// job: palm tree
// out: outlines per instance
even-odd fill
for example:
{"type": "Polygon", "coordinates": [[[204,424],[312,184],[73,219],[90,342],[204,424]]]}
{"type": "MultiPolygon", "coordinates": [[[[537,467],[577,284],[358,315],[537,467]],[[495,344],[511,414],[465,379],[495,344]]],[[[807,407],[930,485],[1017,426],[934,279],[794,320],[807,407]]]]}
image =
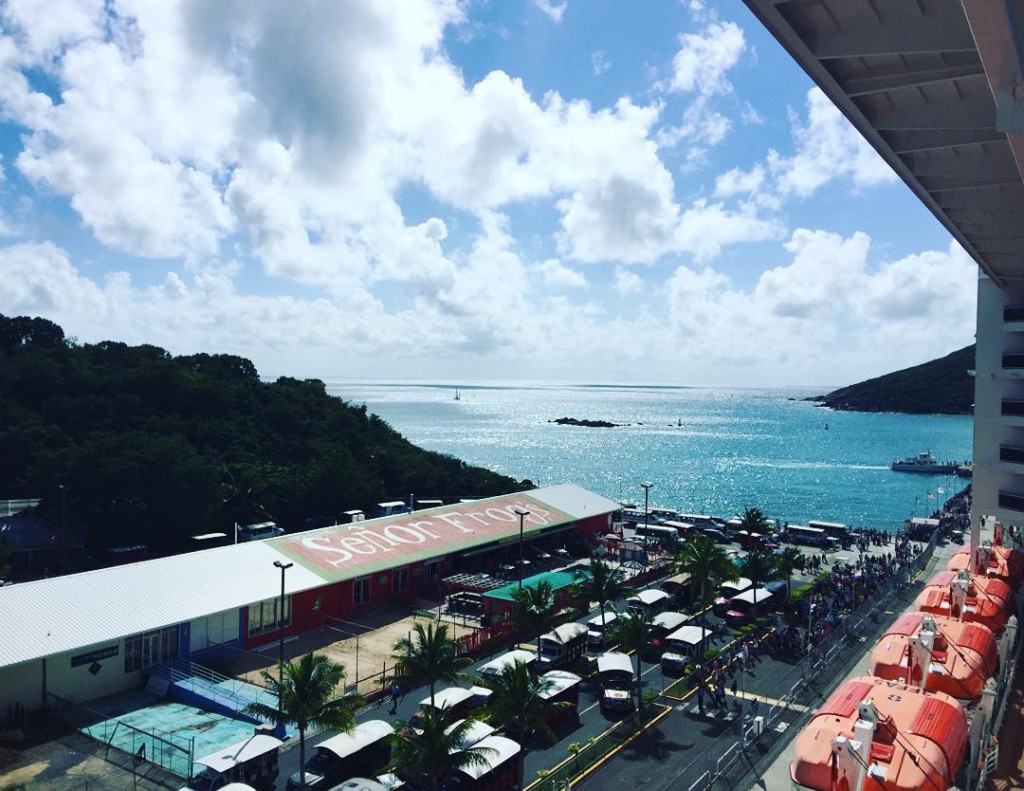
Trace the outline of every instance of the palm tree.
{"type": "Polygon", "coordinates": [[[475,747],[462,748],[474,721],[467,719],[448,727],[448,708],[438,709],[431,707],[423,710],[416,729],[404,728],[389,736],[392,747],[392,756],[389,768],[405,780],[409,780],[428,786],[434,791],[438,788],[438,783],[460,770],[486,765],[494,749],[475,747]]]}
{"type": "Polygon", "coordinates": [[[754,548],[749,552],[744,560],[743,573],[753,584],[753,617],[757,619],[757,591],[763,584],[781,578],[778,558],[772,551],[762,548],[754,548]]]}
{"type": "Polygon", "coordinates": [[[305,788],[305,734],[308,726],[348,732],[355,727],[355,712],[364,702],[357,693],[345,693],[335,698],[335,692],[346,676],[345,667],[322,654],[307,653],[297,662],[289,662],[282,665],[281,680],[265,669],[261,674],[265,684],[278,699],[278,707],[262,703],[252,703],[243,711],[248,715],[279,725],[295,722],[300,736],[300,788],[305,788]]]}
{"type": "Polygon", "coordinates": [[[692,538],[682,545],[673,560],[673,565],[675,573],[688,573],[693,584],[699,593],[699,605],[701,609],[701,628],[705,626],[705,612],[711,592],[722,583],[739,579],[738,571],[723,548],[707,536],[700,535],[692,538]]]}
{"type": "Polygon", "coordinates": [[[552,686],[551,680],[535,678],[526,664],[515,663],[504,668],[501,674],[489,679],[488,683],[492,691],[487,707],[490,720],[503,726],[515,735],[522,746],[526,750],[526,737],[533,731],[541,731],[553,741],[557,738],[547,722],[554,711],[571,707],[571,703],[550,701],[543,696],[552,686]]]}
{"type": "Polygon", "coordinates": [[[741,529],[753,534],[761,535],[765,535],[771,532],[771,523],[760,508],[754,507],[746,508],[741,518],[741,529]]]}
{"type": "Polygon", "coordinates": [[[588,604],[593,601],[598,602],[603,622],[608,603],[623,597],[626,591],[626,584],[623,572],[619,569],[612,567],[595,557],[590,559],[589,575],[583,569],[577,569],[576,574],[580,581],[575,585],[575,590],[578,595],[585,596],[588,604]]]}
{"type": "Polygon", "coordinates": [[[792,597],[791,583],[794,572],[802,566],[803,562],[803,555],[797,547],[791,546],[785,546],[777,556],[777,566],[780,577],[785,579],[787,587],[787,599],[791,601],[792,597]]]}
{"type": "Polygon", "coordinates": [[[392,657],[396,666],[396,679],[404,683],[407,689],[426,683],[429,688],[431,703],[433,708],[436,682],[456,683],[465,677],[460,671],[472,663],[469,657],[459,657],[456,641],[449,637],[447,624],[415,623],[412,635],[397,640],[394,644],[392,657]]]}
{"type": "Polygon", "coordinates": [[[550,581],[543,580],[534,585],[512,589],[511,595],[518,608],[518,616],[537,632],[537,653],[539,662],[541,649],[540,642],[540,636],[543,632],[548,619],[554,610],[556,601],[554,591],[550,581]]]}
{"type": "Polygon", "coordinates": [[[644,610],[628,609],[613,622],[609,629],[612,639],[620,644],[623,650],[627,652],[634,651],[636,658],[636,670],[637,710],[639,716],[642,704],[642,664],[641,655],[649,642],[652,623],[651,615],[644,610]]]}

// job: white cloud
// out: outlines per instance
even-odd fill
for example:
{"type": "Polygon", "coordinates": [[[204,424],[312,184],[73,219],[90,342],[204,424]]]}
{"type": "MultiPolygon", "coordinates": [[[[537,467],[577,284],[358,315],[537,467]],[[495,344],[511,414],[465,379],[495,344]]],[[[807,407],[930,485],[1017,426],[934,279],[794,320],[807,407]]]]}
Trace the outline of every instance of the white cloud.
{"type": "Polygon", "coordinates": [[[645,285],[643,279],[637,274],[621,266],[615,268],[613,289],[620,295],[625,296],[642,293],[645,285]]]}
{"type": "Polygon", "coordinates": [[[764,182],[765,176],[764,169],[761,165],[757,165],[748,171],[744,171],[737,167],[733,168],[717,177],[715,183],[715,197],[726,198],[741,194],[752,194],[757,192],[764,182]]]}
{"type": "Polygon", "coordinates": [[[830,181],[843,177],[850,178],[857,188],[894,183],[897,176],[819,89],[814,87],[807,94],[807,123],[803,126],[795,115],[791,117],[796,154],[787,158],[773,151],[769,155],[767,163],[781,194],[806,198],[830,181]]]}
{"type": "Polygon", "coordinates": [[[608,61],[606,52],[602,50],[596,50],[591,53],[591,61],[594,75],[600,75],[608,71],[611,66],[610,60],[608,61]]]}
{"type": "Polygon", "coordinates": [[[556,23],[560,23],[568,4],[568,0],[532,0],[534,6],[556,23]]]}
{"type": "Polygon", "coordinates": [[[587,287],[587,280],[583,274],[564,265],[556,259],[549,259],[540,263],[537,267],[546,285],[579,288],[587,287]]]}
{"type": "Polygon", "coordinates": [[[711,22],[698,34],[683,34],[679,36],[680,47],[673,59],[673,71],[670,79],[662,88],[671,92],[695,92],[704,96],[730,92],[732,88],[726,77],[727,72],[737,64],[746,47],[744,35],[741,29],[732,22],[711,22]]]}

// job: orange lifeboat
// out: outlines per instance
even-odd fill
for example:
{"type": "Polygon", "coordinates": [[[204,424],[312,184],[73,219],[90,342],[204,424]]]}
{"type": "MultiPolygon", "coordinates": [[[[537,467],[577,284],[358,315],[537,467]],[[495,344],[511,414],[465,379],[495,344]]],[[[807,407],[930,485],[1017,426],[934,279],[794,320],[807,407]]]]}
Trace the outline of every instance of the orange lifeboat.
{"type": "Polygon", "coordinates": [[[942,693],[928,693],[901,683],[870,677],[862,677],[843,682],[796,738],[790,771],[794,789],[825,791],[857,788],[863,772],[874,782],[861,785],[865,789],[892,791],[931,789],[942,791],[951,787],[964,758],[968,740],[967,718],[964,711],[955,699],[942,693]]]}
{"type": "Polygon", "coordinates": [[[984,625],[994,632],[1000,632],[1004,627],[1011,611],[1008,601],[1012,596],[1008,586],[1001,580],[970,575],[965,572],[939,572],[933,576],[915,600],[915,606],[920,612],[960,619],[960,602],[954,593],[958,583],[966,586],[966,594],[963,598],[963,620],[984,625]]]}
{"type": "Polygon", "coordinates": [[[872,652],[869,666],[871,674],[884,679],[903,681],[918,686],[924,673],[926,692],[942,692],[954,698],[972,700],[979,697],[987,679],[994,675],[998,659],[998,646],[993,632],[983,624],[965,622],[919,612],[904,614],[888,629],[872,652]]]}
{"type": "Polygon", "coordinates": [[[963,545],[947,562],[947,570],[955,572],[965,570],[980,577],[983,573],[1001,580],[1014,589],[1024,581],[1024,552],[999,545],[980,550],[988,555],[987,567],[983,570],[971,568],[969,545],[963,545]]]}

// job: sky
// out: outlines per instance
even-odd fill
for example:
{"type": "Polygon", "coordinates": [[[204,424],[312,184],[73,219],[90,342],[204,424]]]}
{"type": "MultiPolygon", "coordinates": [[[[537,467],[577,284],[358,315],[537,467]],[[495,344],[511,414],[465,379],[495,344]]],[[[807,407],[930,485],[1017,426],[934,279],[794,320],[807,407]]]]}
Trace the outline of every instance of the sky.
{"type": "Polygon", "coordinates": [[[974,341],[977,267],[739,1],[651,0],[344,0],[0,0],[0,314],[45,316],[82,344],[107,340],[158,345],[174,354],[225,353],[251,358],[263,377],[411,379],[453,383],[501,380],[759,386],[841,386],[942,356],[974,341]]]}

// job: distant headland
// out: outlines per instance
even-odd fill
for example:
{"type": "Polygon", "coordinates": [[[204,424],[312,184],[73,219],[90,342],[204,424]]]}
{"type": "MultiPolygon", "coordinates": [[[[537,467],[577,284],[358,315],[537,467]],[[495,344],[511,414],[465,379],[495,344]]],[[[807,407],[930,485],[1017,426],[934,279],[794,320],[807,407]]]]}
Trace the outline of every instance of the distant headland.
{"type": "Polygon", "coordinates": [[[971,345],[941,358],[919,365],[806,399],[832,409],[846,411],[965,415],[973,414],[974,380],[970,373],[975,367],[975,345],[971,345]]]}
{"type": "Polygon", "coordinates": [[[603,420],[593,420],[579,419],[567,417],[563,417],[558,419],[547,421],[555,424],[587,427],[600,428],[613,428],[623,425],[603,420]]]}

